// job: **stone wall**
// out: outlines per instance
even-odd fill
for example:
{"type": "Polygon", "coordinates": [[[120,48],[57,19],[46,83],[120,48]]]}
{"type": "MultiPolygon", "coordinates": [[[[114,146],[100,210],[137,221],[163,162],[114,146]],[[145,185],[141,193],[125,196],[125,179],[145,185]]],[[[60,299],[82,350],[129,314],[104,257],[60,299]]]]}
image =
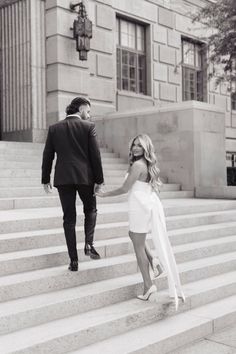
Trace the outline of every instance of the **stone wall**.
{"type": "Polygon", "coordinates": [[[118,113],[102,119],[96,119],[96,125],[98,134],[101,144],[106,146],[119,153],[121,157],[128,158],[128,147],[130,139],[138,134],[145,133],[151,137],[156,149],[160,166],[162,176],[167,177],[169,183],[180,183],[185,190],[192,190],[200,186],[226,186],[225,138],[224,115],[224,111],[219,111],[216,107],[193,101],[171,105],[166,108],[154,108],[144,111],[125,113],[118,113]]]}

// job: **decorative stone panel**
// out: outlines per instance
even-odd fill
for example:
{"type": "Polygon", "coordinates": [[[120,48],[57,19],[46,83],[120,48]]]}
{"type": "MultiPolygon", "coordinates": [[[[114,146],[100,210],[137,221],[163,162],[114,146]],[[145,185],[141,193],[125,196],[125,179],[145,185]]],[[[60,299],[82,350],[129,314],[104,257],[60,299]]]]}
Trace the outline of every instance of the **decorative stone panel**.
{"type": "Polygon", "coordinates": [[[154,63],[154,80],[162,81],[166,82],[167,80],[167,76],[168,78],[167,74],[168,70],[167,72],[167,65],[159,63],[154,63]]]}
{"type": "Polygon", "coordinates": [[[175,102],[176,100],[176,86],[169,84],[164,83],[160,83],[160,99],[162,100],[171,101],[175,102]]]}
{"type": "Polygon", "coordinates": [[[160,7],[159,10],[158,16],[158,20],[159,24],[167,27],[174,28],[174,16],[173,12],[167,9],[160,7]]]}
{"type": "Polygon", "coordinates": [[[176,60],[175,57],[175,49],[165,46],[160,45],[160,62],[161,62],[169,64],[175,65],[176,60]]]}
{"type": "Polygon", "coordinates": [[[99,55],[98,53],[97,58],[97,75],[105,77],[112,78],[114,77],[114,70],[113,57],[111,56],[99,55]]]}
{"type": "Polygon", "coordinates": [[[175,67],[169,66],[168,69],[168,80],[169,82],[174,84],[179,85],[181,84],[181,79],[182,79],[180,71],[180,68],[178,68],[176,72],[175,67]]]}
{"type": "Polygon", "coordinates": [[[167,35],[168,41],[167,40],[168,45],[176,48],[180,48],[181,46],[181,37],[180,33],[177,32],[173,30],[168,29],[167,31],[167,35]]]}
{"type": "Polygon", "coordinates": [[[97,26],[107,29],[113,30],[112,29],[114,26],[114,18],[115,20],[114,12],[111,8],[103,5],[97,5],[96,10],[96,22],[97,26]]]}
{"type": "Polygon", "coordinates": [[[167,29],[165,27],[161,26],[153,26],[153,39],[156,43],[157,42],[165,44],[167,43],[167,29]]]}

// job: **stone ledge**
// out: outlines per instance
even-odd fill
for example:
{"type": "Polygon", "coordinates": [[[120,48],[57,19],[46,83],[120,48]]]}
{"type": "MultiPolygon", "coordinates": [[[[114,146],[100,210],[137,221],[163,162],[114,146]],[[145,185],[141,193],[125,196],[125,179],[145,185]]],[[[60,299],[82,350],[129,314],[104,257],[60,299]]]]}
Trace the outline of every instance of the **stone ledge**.
{"type": "Polygon", "coordinates": [[[195,196],[198,198],[208,198],[227,199],[236,199],[236,186],[212,186],[214,187],[209,186],[203,187],[205,186],[199,186],[195,188],[195,196]]]}
{"type": "MultiPolygon", "coordinates": [[[[163,107],[158,107],[146,108],[142,110],[140,108],[137,113],[137,110],[129,111],[129,117],[134,116],[138,113],[142,112],[142,115],[148,115],[151,113],[166,112],[170,112],[190,109],[207,110],[212,112],[223,113],[224,113],[224,110],[218,108],[213,105],[208,104],[203,102],[193,101],[187,101],[185,102],[169,104],[167,106],[163,107]]],[[[112,113],[108,116],[102,117],[104,118],[99,117],[95,120],[107,120],[111,119],[120,118],[127,116],[127,112],[121,112],[123,113],[118,112],[120,113],[112,113]]],[[[147,99],[151,99],[151,97],[149,96],[140,96],[147,99]]],[[[128,93],[127,96],[129,95],[128,93]]]]}

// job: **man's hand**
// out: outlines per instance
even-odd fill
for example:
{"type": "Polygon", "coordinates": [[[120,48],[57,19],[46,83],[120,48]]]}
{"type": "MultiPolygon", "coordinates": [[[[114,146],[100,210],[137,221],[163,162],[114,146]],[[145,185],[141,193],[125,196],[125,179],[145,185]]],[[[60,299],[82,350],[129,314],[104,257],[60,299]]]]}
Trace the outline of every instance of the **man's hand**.
{"type": "Polygon", "coordinates": [[[51,183],[48,183],[43,185],[45,193],[47,194],[52,193],[52,187],[51,183]]]}
{"type": "Polygon", "coordinates": [[[103,184],[96,184],[95,182],[94,189],[94,195],[96,195],[102,188],[103,184]]]}

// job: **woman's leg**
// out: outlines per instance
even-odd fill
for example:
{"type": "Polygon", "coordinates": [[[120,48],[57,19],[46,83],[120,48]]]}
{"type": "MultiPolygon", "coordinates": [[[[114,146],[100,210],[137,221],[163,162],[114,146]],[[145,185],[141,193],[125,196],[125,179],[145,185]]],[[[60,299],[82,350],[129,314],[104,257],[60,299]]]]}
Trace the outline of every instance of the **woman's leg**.
{"type": "Polygon", "coordinates": [[[145,247],[146,234],[137,233],[129,232],[130,237],[133,243],[138,265],[142,275],[144,284],[144,294],[146,293],[148,289],[152,286],[152,282],[149,271],[149,262],[146,254],[145,247]]]}
{"type": "Polygon", "coordinates": [[[147,242],[145,242],[145,251],[149,262],[152,267],[152,261],[154,257],[152,252],[147,242]]]}

